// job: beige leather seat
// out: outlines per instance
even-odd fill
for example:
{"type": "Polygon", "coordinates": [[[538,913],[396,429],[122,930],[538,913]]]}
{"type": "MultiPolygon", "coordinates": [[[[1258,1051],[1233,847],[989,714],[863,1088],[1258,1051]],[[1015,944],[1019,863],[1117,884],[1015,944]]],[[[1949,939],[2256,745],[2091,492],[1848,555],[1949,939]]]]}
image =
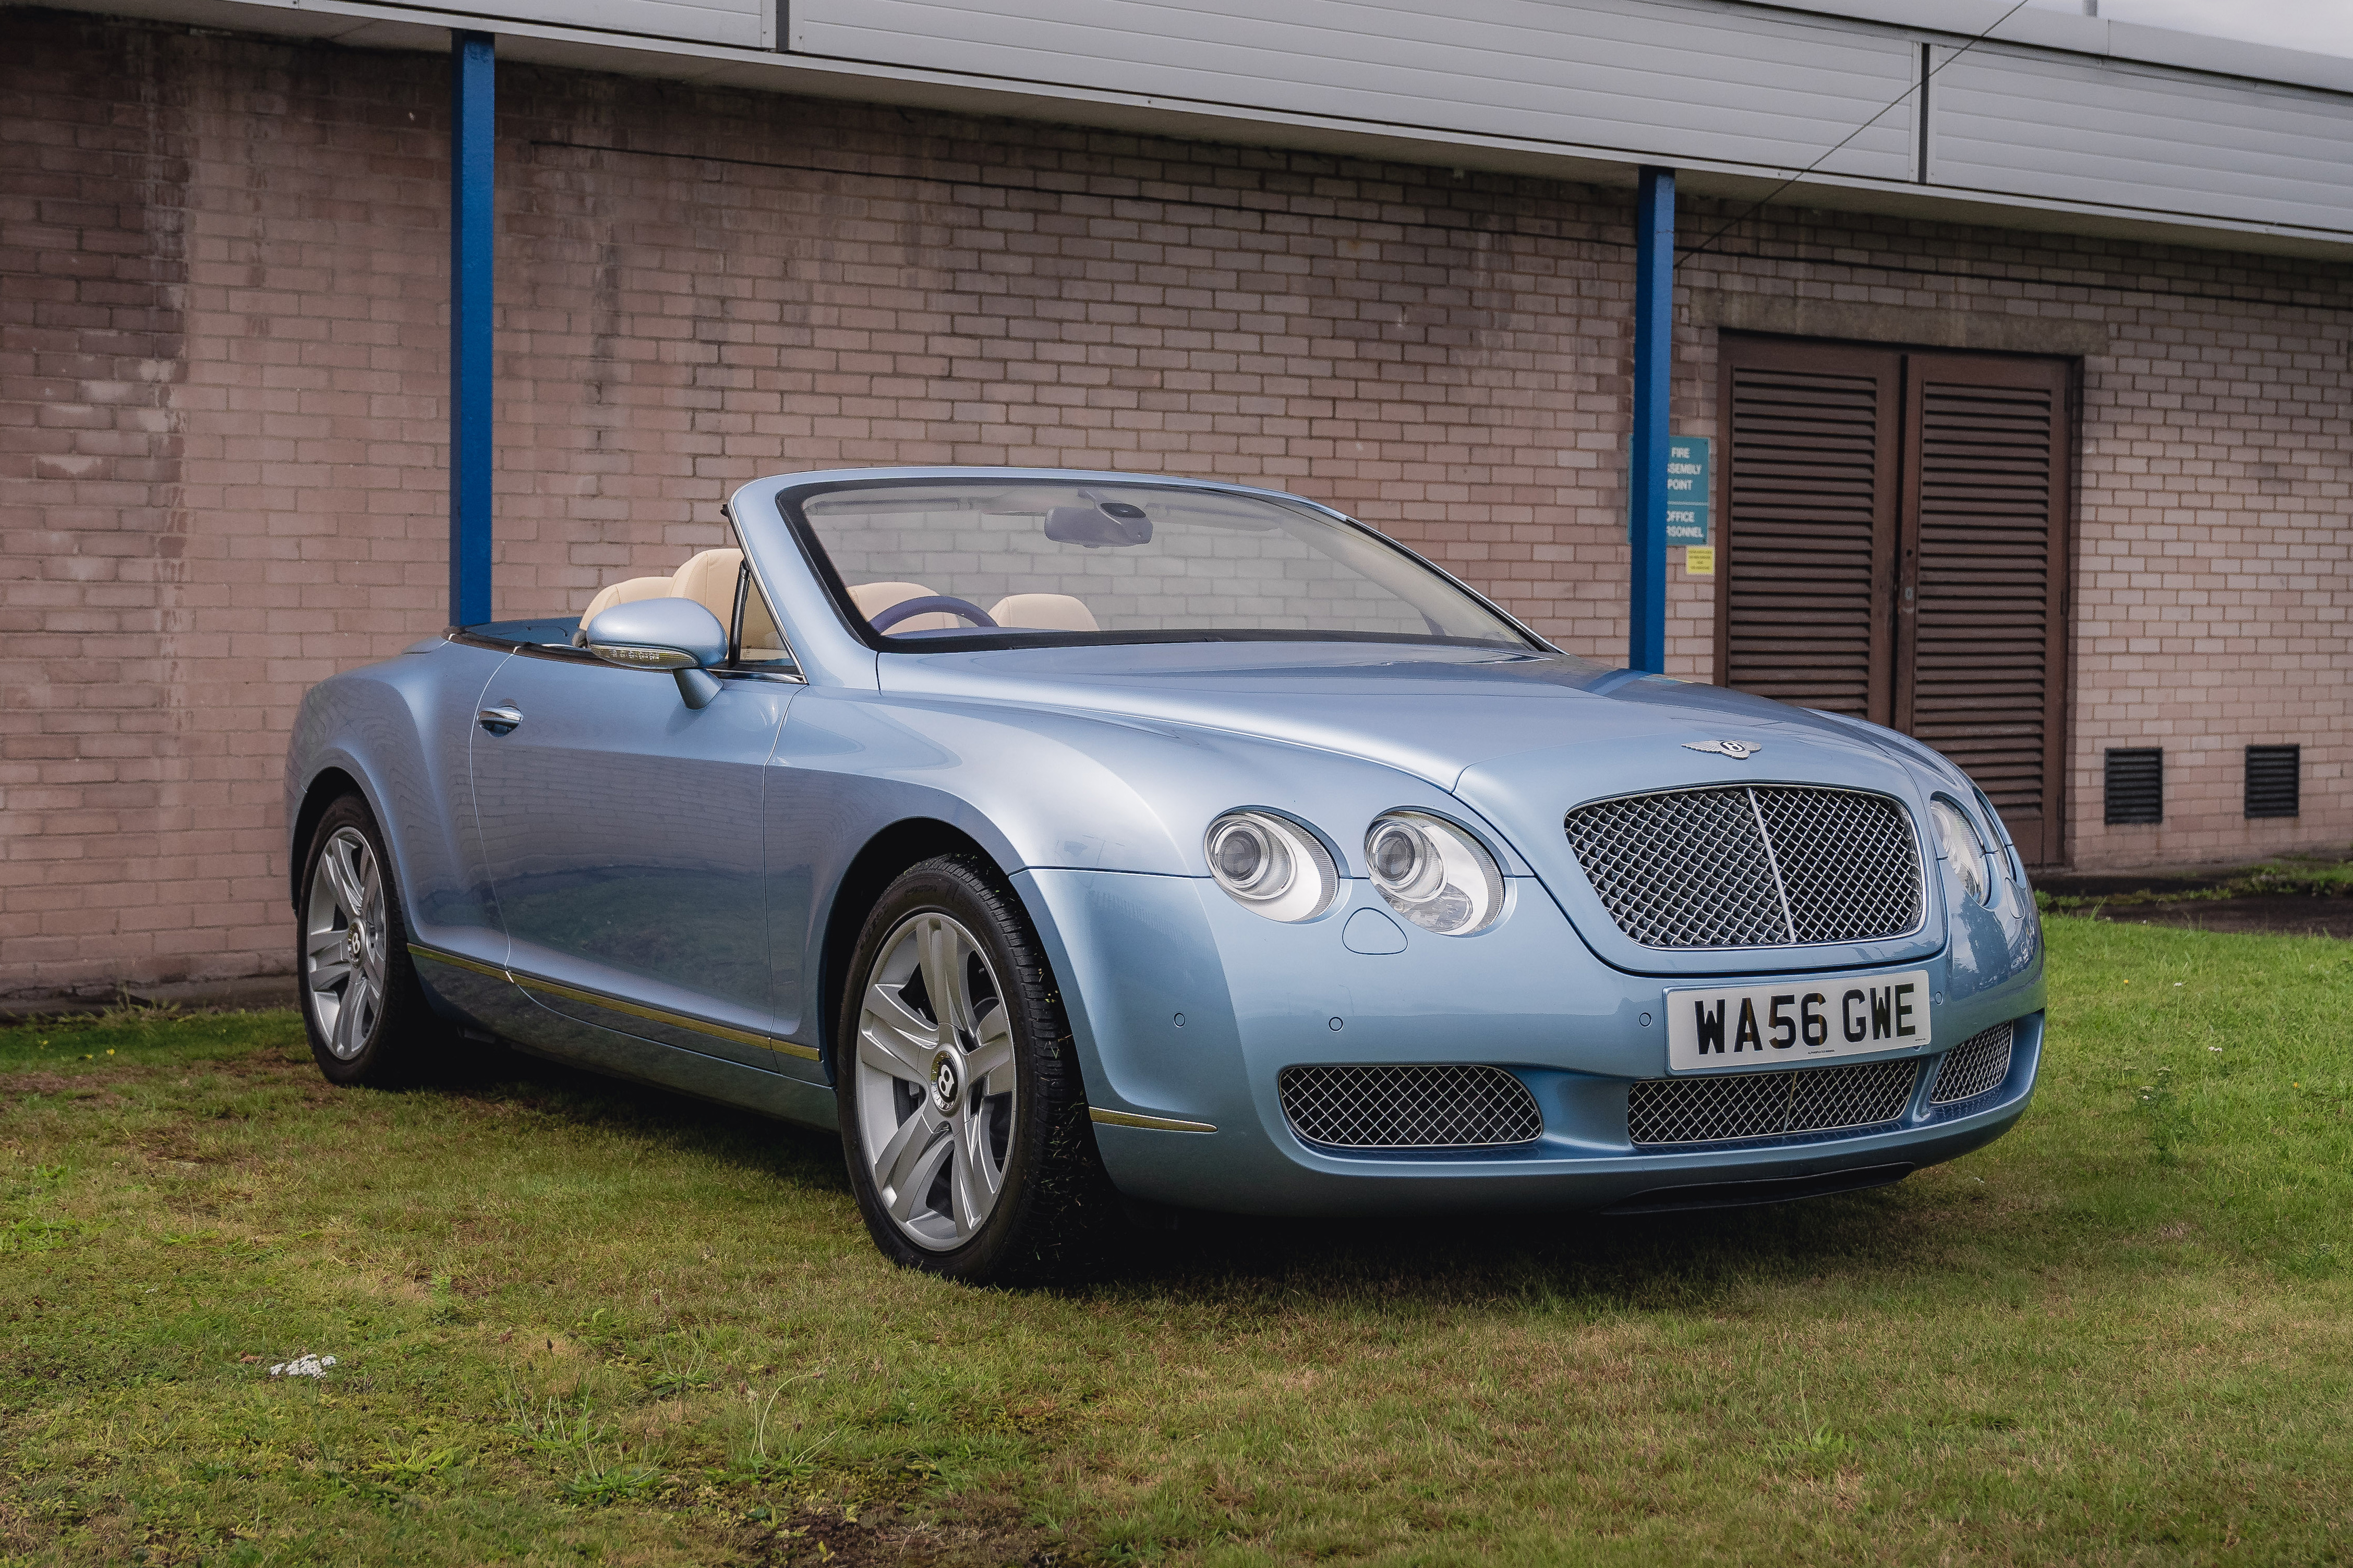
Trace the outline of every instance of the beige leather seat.
{"type": "Polygon", "coordinates": [[[598,592],[582,616],[583,625],[603,610],[616,605],[654,597],[674,596],[692,599],[705,605],[725,626],[733,617],[736,582],[744,558],[741,550],[714,549],[699,552],[668,577],[637,577],[609,585],[598,592]]]}
{"type": "MultiPolygon", "coordinates": [[[[581,619],[583,628],[598,613],[615,605],[655,597],[682,597],[702,604],[725,627],[733,625],[737,583],[744,557],[739,549],[712,549],[697,552],[668,577],[634,577],[604,588],[594,597],[581,619]]],[[[745,625],[741,629],[741,658],[748,663],[789,662],[788,653],[761,595],[754,595],[746,605],[745,625]]]]}
{"type": "Polygon", "coordinates": [[[616,605],[634,602],[653,597],[670,596],[673,592],[673,578],[649,576],[628,579],[605,586],[594,596],[581,617],[581,625],[584,629],[595,616],[616,605]]]}
{"type": "Polygon", "coordinates": [[[673,576],[672,595],[699,601],[725,626],[732,626],[734,615],[736,589],[744,554],[736,549],[711,549],[698,552],[679,567],[673,576]]]}
{"type": "MultiPolygon", "coordinates": [[[[869,618],[890,607],[911,599],[933,596],[936,590],[909,582],[882,582],[852,586],[849,591],[860,614],[869,618]]],[[[912,616],[887,628],[886,636],[907,632],[954,628],[969,625],[962,617],[941,612],[932,612],[912,616]]]]}
{"type": "Polygon", "coordinates": [[[989,613],[999,626],[1091,633],[1100,629],[1092,614],[1080,599],[1066,594],[1016,594],[1000,599],[989,613]]]}

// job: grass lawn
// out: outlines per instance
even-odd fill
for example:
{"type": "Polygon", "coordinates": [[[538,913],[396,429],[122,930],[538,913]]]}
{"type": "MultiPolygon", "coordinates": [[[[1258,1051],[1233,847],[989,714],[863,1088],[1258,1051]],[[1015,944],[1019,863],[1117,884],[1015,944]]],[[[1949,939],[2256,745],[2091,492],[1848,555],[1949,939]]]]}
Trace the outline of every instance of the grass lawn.
{"type": "Polygon", "coordinates": [[[860,1229],[831,1139],[550,1069],[448,1092],[334,1091],[317,1078],[290,1014],[111,1019],[0,1031],[0,1563],[2325,1563],[2353,1557],[2353,944],[2052,920],[2052,1035],[2036,1107],[2001,1143],[1892,1188],[1763,1212],[1606,1221],[1567,1216],[1345,1226],[1215,1222],[1164,1238],[1113,1281],[1058,1293],[976,1292],[886,1268],[860,1229]],[[304,1352],[336,1358],[323,1379],[268,1374],[304,1352]]]}

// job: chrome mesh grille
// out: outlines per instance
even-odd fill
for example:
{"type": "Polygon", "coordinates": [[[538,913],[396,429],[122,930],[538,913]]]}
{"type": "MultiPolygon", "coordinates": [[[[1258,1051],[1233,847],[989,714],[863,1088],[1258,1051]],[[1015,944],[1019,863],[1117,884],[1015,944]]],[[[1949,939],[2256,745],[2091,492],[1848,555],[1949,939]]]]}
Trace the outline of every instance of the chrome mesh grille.
{"type": "Polygon", "coordinates": [[[1583,870],[1617,924],[1632,941],[1655,949],[1699,949],[1805,945],[1897,936],[1918,928],[1924,914],[1921,870],[1909,815],[1895,799],[1862,791],[1760,784],[1670,792],[1599,802],[1567,814],[1566,831],[1583,870]]]}
{"type": "Polygon", "coordinates": [[[1810,944],[1863,940],[1908,932],[1920,923],[1922,889],[1909,814],[1890,797],[1851,791],[1762,787],[1753,791],[1779,868],[1796,943],[1810,944]]]}
{"type": "Polygon", "coordinates": [[[1515,1077],[1503,1068],[1482,1065],[1330,1065],[1287,1068],[1279,1078],[1279,1096],[1287,1120],[1302,1141],[1342,1148],[1454,1148],[1495,1146],[1532,1142],[1542,1132],[1542,1118],[1531,1091],[1515,1077]]]}
{"type": "Polygon", "coordinates": [[[1984,1030],[1956,1046],[1945,1058],[1930,1094],[1931,1103],[1942,1105],[1964,1101],[1997,1089],[2008,1077],[2014,1038],[2013,1024],[2004,1023],[1984,1030]]]}
{"type": "Polygon", "coordinates": [[[1629,1137],[1634,1144],[1675,1144],[1769,1137],[1865,1126],[1894,1121],[1902,1112],[1918,1076],[1915,1060],[1895,1060],[1854,1066],[1817,1068],[1689,1079],[1640,1080],[1631,1085],[1629,1099],[1629,1137]]]}

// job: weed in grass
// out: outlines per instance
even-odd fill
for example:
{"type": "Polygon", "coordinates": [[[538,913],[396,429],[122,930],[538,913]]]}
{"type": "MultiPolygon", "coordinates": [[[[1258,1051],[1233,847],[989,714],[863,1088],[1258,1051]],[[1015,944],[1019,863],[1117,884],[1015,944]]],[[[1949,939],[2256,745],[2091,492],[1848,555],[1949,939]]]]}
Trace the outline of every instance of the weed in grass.
{"type": "Polygon", "coordinates": [[[460,1451],[453,1446],[433,1446],[429,1439],[420,1439],[399,1448],[388,1450],[384,1457],[368,1464],[367,1471],[384,1484],[405,1492],[444,1481],[459,1461],[460,1451]]]}
{"type": "Polygon", "coordinates": [[[47,1251],[65,1247],[86,1233],[87,1227],[79,1221],[39,1217],[25,1217],[0,1225],[0,1253],[24,1253],[47,1251]]]}
{"type": "Polygon", "coordinates": [[[666,1336],[655,1342],[654,1351],[661,1368],[649,1378],[648,1388],[659,1398],[679,1398],[713,1387],[714,1380],[708,1369],[708,1346],[701,1336],[686,1336],[682,1345],[678,1336],[666,1336]]]}
{"type": "Polygon", "coordinates": [[[510,1429],[528,1448],[558,1460],[573,1460],[607,1435],[606,1426],[596,1420],[588,1401],[575,1393],[573,1396],[553,1395],[534,1400],[510,1383],[502,1389],[510,1429]]]}
{"type": "Polygon", "coordinates": [[[623,1502],[649,1499],[667,1489],[674,1489],[681,1484],[654,1465],[627,1463],[624,1450],[600,1456],[596,1444],[584,1445],[585,1468],[562,1483],[559,1493],[565,1502],[582,1507],[603,1507],[623,1502]]]}

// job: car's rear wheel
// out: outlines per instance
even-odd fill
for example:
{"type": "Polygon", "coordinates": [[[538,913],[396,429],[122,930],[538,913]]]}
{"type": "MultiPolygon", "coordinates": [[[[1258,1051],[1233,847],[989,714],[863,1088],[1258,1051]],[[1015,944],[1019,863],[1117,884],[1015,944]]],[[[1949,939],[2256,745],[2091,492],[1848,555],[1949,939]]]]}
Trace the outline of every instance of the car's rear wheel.
{"type": "Polygon", "coordinates": [[[405,914],[380,832],[364,800],[347,795],[328,806],[316,824],[305,860],[298,927],[297,969],[309,1041],[323,1075],[335,1084],[382,1086],[414,1081],[441,1061],[447,1033],[423,996],[408,951],[405,914]]]}
{"type": "Polygon", "coordinates": [[[836,1078],[847,1163],[862,1213],[880,1248],[895,1262],[976,1283],[1035,1279],[1068,1272],[1116,1207],[1093,1142],[1078,1065],[1050,971],[1019,908],[981,862],[945,856],[913,866],[892,882],[867,918],[851,962],[840,1022],[836,1078]]]}

